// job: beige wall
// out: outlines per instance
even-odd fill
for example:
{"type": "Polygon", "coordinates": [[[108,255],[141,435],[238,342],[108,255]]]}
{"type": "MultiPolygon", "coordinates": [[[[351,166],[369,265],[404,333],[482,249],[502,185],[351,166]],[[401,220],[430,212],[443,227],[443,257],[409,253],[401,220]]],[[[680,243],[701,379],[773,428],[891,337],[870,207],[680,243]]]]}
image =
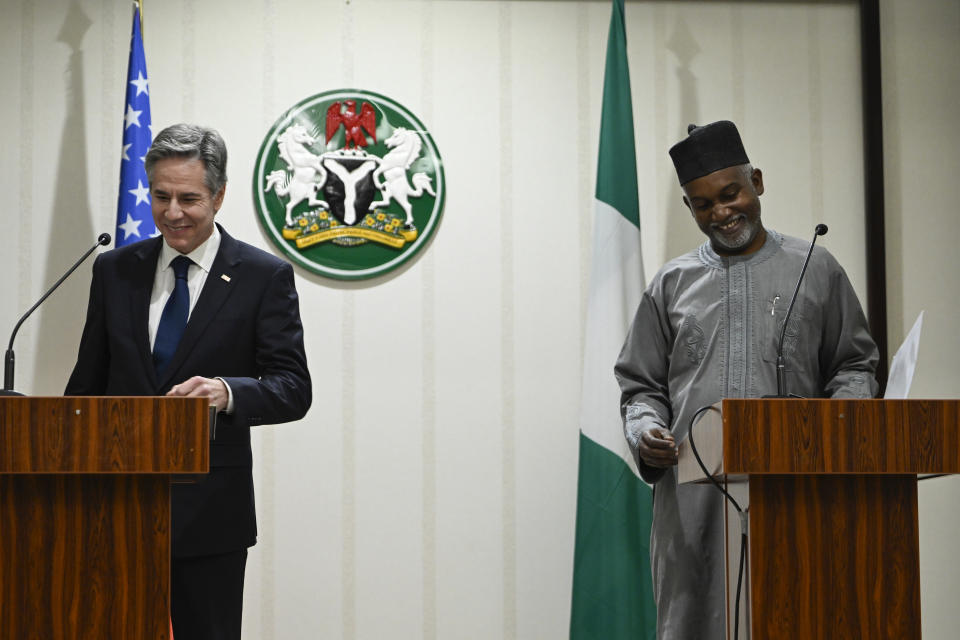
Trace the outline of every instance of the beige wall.
{"type": "MultiPolygon", "coordinates": [[[[958,216],[950,186],[960,174],[960,140],[955,123],[960,104],[960,4],[951,0],[911,2],[882,1],[883,61],[887,214],[887,259],[890,344],[899,344],[921,310],[925,310],[924,327],[913,397],[960,398],[960,374],[958,370],[960,339],[957,328],[960,261],[958,216]]],[[[960,537],[960,479],[953,477],[923,481],[919,490],[923,628],[924,638],[956,638],[960,615],[954,594],[960,590],[960,572],[957,565],[957,542],[960,537]]]]}
{"type": "MultiPolygon", "coordinates": [[[[297,270],[316,402],[308,417],[296,424],[257,430],[255,448],[260,540],[249,561],[245,634],[249,638],[556,638],[566,636],[572,560],[581,346],[603,57],[610,12],[608,2],[465,1],[145,1],[145,37],[154,122],[159,126],[186,119],[219,127],[231,149],[230,184],[220,221],[235,235],[269,249],[255,218],[249,190],[254,158],[267,129],[284,109],[316,91],[353,86],[386,94],[408,106],[430,128],[443,156],[449,188],[444,221],[424,258],[377,286],[342,285],[297,270]]],[[[682,205],[666,151],[690,123],[730,117],[740,124],[751,158],[765,174],[764,218],[769,226],[806,238],[820,220],[832,229],[823,241],[844,263],[861,297],[865,292],[857,9],[851,2],[627,2],[646,273],[701,240],[682,205]]],[[[129,3],[111,0],[47,2],[0,0],[0,87],[0,188],[5,195],[1,331],[103,230],[113,231],[123,94],[130,23],[129,3]]],[[[928,314],[915,395],[957,398],[960,379],[953,364],[960,349],[949,319],[957,313],[957,235],[945,186],[957,172],[958,8],[953,1],[888,2],[883,4],[891,344],[897,345],[920,308],[928,314]]],[[[17,340],[19,390],[42,395],[62,390],[79,338],[90,271],[86,266],[25,325],[17,340]]],[[[957,626],[955,549],[954,480],[933,480],[921,488],[924,637],[949,639],[957,626]]]]}

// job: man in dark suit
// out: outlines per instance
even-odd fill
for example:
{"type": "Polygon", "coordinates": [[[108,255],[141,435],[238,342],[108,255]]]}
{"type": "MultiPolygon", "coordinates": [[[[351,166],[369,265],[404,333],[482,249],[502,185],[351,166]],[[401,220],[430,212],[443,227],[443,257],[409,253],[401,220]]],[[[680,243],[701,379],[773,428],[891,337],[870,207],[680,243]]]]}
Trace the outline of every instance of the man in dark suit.
{"type": "Polygon", "coordinates": [[[293,421],[304,416],[311,403],[311,384],[306,362],[298,300],[291,265],[232,237],[213,221],[225,197],[227,149],[217,131],[182,123],[159,132],[145,159],[154,220],[161,236],[101,254],[94,264],[88,312],[76,364],[65,391],[66,395],[155,395],[207,397],[219,410],[216,437],[210,448],[210,474],[196,483],[174,485],[172,495],[171,613],[176,640],[240,639],[244,571],[248,548],[257,542],[249,426],[293,421]]]}

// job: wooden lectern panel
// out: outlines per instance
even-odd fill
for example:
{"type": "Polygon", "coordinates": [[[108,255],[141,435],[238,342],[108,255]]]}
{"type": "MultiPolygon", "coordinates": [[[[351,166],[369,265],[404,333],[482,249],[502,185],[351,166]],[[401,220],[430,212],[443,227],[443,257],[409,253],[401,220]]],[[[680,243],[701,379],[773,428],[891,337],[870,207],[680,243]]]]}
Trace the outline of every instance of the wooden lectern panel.
{"type": "Polygon", "coordinates": [[[960,473],[960,400],[772,399],[722,401],[724,468],[728,474],[874,474],[960,473]]]}
{"type": "Polygon", "coordinates": [[[826,640],[906,640],[920,638],[920,604],[916,477],[912,476],[861,475],[857,476],[827,475],[787,476],[757,475],[750,478],[750,533],[749,537],[751,637],[767,640],[819,639],[826,640]]]}
{"type": "MultiPolygon", "coordinates": [[[[693,432],[698,450],[709,472],[738,490],[749,480],[749,533],[748,580],[749,637],[771,640],[816,639],[920,639],[919,553],[917,475],[928,473],[960,473],[960,400],[726,399],[708,411],[693,432]]],[[[680,443],[678,472],[679,482],[703,482],[705,477],[693,458],[688,439],[680,443]]],[[[728,601],[732,596],[736,562],[728,560],[728,601]]]]}
{"type": "Polygon", "coordinates": [[[161,475],[0,475],[0,638],[7,640],[33,638],[92,640],[131,638],[166,639],[169,632],[169,562],[170,558],[169,501],[169,477],[161,475]]]}
{"type": "Polygon", "coordinates": [[[46,639],[67,640],[139,639],[164,640],[169,637],[170,479],[207,473],[209,465],[209,401],[199,398],[128,397],[4,397],[0,399],[0,640],[46,639]]]}
{"type": "Polygon", "coordinates": [[[208,431],[208,400],[199,398],[126,397],[11,397],[0,402],[0,473],[120,473],[207,473],[209,464],[208,431]]]}
{"type": "MultiPolygon", "coordinates": [[[[698,452],[712,475],[732,480],[762,474],[905,474],[960,473],[960,400],[798,399],[725,399],[706,412],[693,429],[698,452]]],[[[693,457],[688,438],[679,444],[678,482],[707,482],[693,457]]]]}

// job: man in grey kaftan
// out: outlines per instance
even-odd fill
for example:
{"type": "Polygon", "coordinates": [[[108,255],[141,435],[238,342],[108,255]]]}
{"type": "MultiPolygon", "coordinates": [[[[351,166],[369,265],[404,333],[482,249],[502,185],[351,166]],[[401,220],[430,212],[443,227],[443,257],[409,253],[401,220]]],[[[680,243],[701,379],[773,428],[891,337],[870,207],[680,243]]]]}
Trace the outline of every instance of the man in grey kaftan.
{"type": "MultiPolygon", "coordinates": [[[[782,323],[810,243],[761,227],[758,196],[764,191],[758,170],[740,162],[746,155],[734,155],[732,168],[714,172],[709,162],[685,182],[684,166],[674,158],[686,195],[684,199],[710,240],[694,251],[668,262],[657,274],[644,293],[614,371],[621,386],[625,434],[645,480],[654,484],[654,512],[651,540],[651,561],[660,640],[720,640],[725,639],[723,498],[713,485],[677,485],[675,444],[687,436],[690,420],[697,409],[726,397],[757,397],[776,393],[777,344],[782,323]],[[704,188],[703,170],[715,184],[704,188]]],[[[787,329],[784,347],[788,392],[807,397],[872,397],[878,389],[874,374],[878,356],[859,303],[845,272],[827,250],[817,247],[812,257],[787,329]]]]}

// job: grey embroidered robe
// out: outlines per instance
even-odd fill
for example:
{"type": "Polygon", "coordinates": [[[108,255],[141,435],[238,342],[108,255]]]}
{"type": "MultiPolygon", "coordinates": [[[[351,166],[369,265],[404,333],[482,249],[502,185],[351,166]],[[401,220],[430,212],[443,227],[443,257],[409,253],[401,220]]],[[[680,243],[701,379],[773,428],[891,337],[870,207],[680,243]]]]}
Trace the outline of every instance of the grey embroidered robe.
{"type": "MultiPolygon", "coordinates": [[[[707,244],[664,265],[644,293],[614,371],[621,388],[625,435],[635,455],[640,428],[653,422],[671,429],[678,443],[687,435],[689,420],[697,409],[726,397],[757,397],[776,393],[776,356],[779,334],[809,243],[768,230],[765,245],[750,256],[721,257],[707,244]]],[[[655,469],[637,460],[643,479],[654,484],[654,514],[651,538],[651,561],[660,640],[723,640],[725,636],[722,497],[712,485],[677,485],[675,468],[655,469]]],[[[784,349],[788,392],[805,397],[874,397],[878,387],[874,374],[879,355],[857,298],[843,269],[825,248],[815,248],[787,330],[784,349]]]]}

